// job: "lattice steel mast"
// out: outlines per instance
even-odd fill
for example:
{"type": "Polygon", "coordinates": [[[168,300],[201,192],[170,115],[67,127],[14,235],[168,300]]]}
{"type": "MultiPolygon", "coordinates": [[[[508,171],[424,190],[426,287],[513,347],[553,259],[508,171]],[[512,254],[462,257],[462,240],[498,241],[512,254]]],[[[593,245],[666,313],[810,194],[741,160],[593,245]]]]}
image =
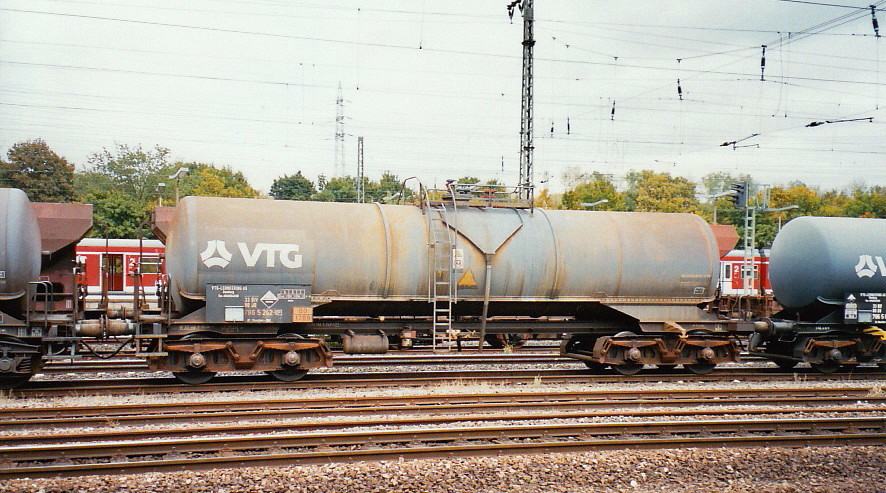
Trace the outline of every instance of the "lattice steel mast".
{"type": "Polygon", "coordinates": [[[514,8],[519,8],[524,19],[523,53],[521,129],[520,160],[520,185],[524,187],[521,191],[522,198],[533,200],[533,149],[533,50],[535,42],[534,35],[533,0],[514,0],[507,6],[509,15],[513,19],[514,8]]]}
{"type": "Polygon", "coordinates": [[[357,203],[365,203],[365,188],[364,169],[363,154],[364,156],[363,147],[363,137],[359,136],[357,140],[357,203]]]}

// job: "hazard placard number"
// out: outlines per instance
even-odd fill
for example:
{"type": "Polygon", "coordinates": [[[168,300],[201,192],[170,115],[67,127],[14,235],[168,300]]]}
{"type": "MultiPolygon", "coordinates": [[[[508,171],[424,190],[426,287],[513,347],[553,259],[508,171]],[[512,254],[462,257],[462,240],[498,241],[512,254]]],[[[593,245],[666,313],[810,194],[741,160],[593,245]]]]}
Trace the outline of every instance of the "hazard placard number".
{"type": "Polygon", "coordinates": [[[292,308],[292,323],[308,323],[312,322],[312,307],[308,306],[297,306],[292,308]]]}

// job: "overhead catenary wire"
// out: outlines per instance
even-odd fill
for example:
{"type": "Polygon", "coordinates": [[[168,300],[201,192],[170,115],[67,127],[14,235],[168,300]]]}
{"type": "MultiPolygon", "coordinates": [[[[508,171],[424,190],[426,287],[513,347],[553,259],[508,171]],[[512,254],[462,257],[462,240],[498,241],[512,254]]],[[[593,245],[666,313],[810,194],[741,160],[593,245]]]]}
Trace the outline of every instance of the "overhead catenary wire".
{"type": "MultiPolygon", "coordinates": [[[[625,136],[630,137],[634,135],[638,135],[643,132],[642,128],[650,129],[653,122],[644,122],[645,118],[631,118],[631,115],[622,111],[630,108],[641,108],[645,107],[645,111],[657,112],[659,113],[647,113],[647,115],[654,114],[662,115],[661,118],[669,118],[668,115],[674,114],[674,109],[669,110],[655,107],[660,105],[651,101],[661,100],[665,97],[665,93],[656,94],[661,98],[636,98],[636,104],[627,104],[620,95],[613,94],[610,102],[614,104],[615,100],[618,99],[619,123],[629,123],[632,125],[643,125],[639,133],[633,130],[625,136]],[[644,104],[639,103],[643,101],[644,104]]],[[[741,104],[748,109],[747,111],[751,113],[761,113],[763,99],[762,98],[749,104],[745,101],[737,101],[728,97],[722,97],[719,106],[716,97],[707,96],[716,93],[710,87],[698,86],[696,82],[693,82],[693,91],[691,99],[692,104],[701,104],[694,102],[700,99],[711,99],[710,106],[703,107],[711,114],[720,114],[724,116],[728,116],[729,110],[726,104],[731,103],[741,104]]],[[[655,63],[639,63],[635,65],[645,65],[647,69],[638,68],[633,71],[634,67],[626,67],[632,70],[625,70],[625,74],[618,73],[618,85],[622,87],[622,91],[626,90],[631,91],[636,91],[636,88],[642,86],[631,81],[637,79],[635,73],[645,71],[651,74],[660,71],[659,67],[655,67],[655,63]]],[[[385,91],[386,88],[376,85],[379,90],[376,94],[388,94],[394,97],[401,94],[410,96],[421,97],[423,92],[429,93],[427,95],[439,97],[452,97],[449,95],[439,93],[439,88],[429,89],[425,91],[421,90],[416,90],[409,88],[394,88],[397,90],[385,91]]],[[[817,81],[803,81],[795,79],[781,79],[778,75],[784,75],[783,71],[777,74],[775,73],[765,74],[780,79],[782,83],[790,84],[799,82],[803,82],[808,86],[821,86],[815,89],[826,91],[829,87],[837,95],[841,82],[817,81]]],[[[409,139],[415,141],[416,137],[410,131],[411,122],[407,121],[398,122],[394,120],[389,127],[392,134],[399,132],[410,135],[409,139]]],[[[318,90],[323,88],[320,86],[328,85],[328,76],[325,80],[323,76],[312,78],[306,81],[301,76],[292,79],[300,83],[309,82],[308,88],[318,90]]],[[[559,102],[549,97],[547,102],[544,97],[538,101],[542,111],[547,111],[544,106],[557,105],[561,106],[569,103],[570,94],[564,94],[563,97],[567,101],[559,102]]],[[[673,85],[676,77],[664,75],[660,78],[669,85],[667,96],[669,99],[679,99],[679,94],[674,98],[674,90],[673,85]]],[[[472,91],[469,91],[471,97],[466,99],[480,101],[488,101],[493,96],[489,95],[478,94],[472,91]]],[[[697,70],[711,67],[714,63],[705,63],[700,67],[697,65],[690,65],[690,68],[696,70],[687,70],[685,76],[691,77],[697,70]]],[[[231,74],[233,78],[240,78],[247,79],[258,74],[247,71],[243,71],[242,73],[238,70],[236,74],[231,74]]],[[[117,105],[111,103],[112,99],[109,98],[96,105],[97,108],[106,107],[112,107],[117,105]]],[[[721,79],[726,80],[725,76],[721,76],[721,74],[705,75],[704,79],[712,80],[721,79]]],[[[578,116],[577,121],[582,125],[575,125],[581,131],[588,120],[578,116]]],[[[555,63],[568,63],[572,65],[570,57],[566,57],[566,60],[561,60],[551,59],[555,63]]],[[[686,80],[682,74],[679,76],[680,82],[678,85],[685,89],[686,80]]],[[[625,55],[624,60],[617,61],[619,65],[630,63],[631,58],[625,55]]],[[[573,127],[573,118],[569,118],[576,115],[567,116],[567,126],[573,127]]],[[[851,80],[853,77],[843,77],[839,75],[833,79],[840,80],[851,80]]],[[[735,83],[729,86],[723,87],[723,91],[715,91],[717,92],[728,92],[729,87],[735,87],[735,83]]],[[[750,78],[752,74],[742,74],[733,76],[736,77],[750,78]]],[[[273,73],[269,72],[270,76],[265,78],[267,80],[275,80],[273,73]]],[[[554,120],[559,122],[562,117],[559,113],[554,120]]],[[[174,68],[161,70],[167,72],[175,72],[174,68]]],[[[160,122],[158,114],[156,118],[152,117],[150,120],[160,122]]],[[[448,130],[457,130],[457,126],[449,126],[448,130]]],[[[686,116],[690,116],[694,114],[703,114],[699,113],[686,112],[686,116]]],[[[823,78],[828,78],[831,74],[825,72],[823,78]]],[[[729,57],[723,57],[716,60],[721,61],[725,59],[729,60],[729,57]]],[[[861,77],[860,77],[856,80],[871,82],[861,77]]],[[[771,66],[770,69],[778,69],[777,64],[771,66]]],[[[581,142],[580,135],[576,135],[577,142],[581,142]]],[[[796,75],[803,76],[808,74],[799,73],[791,75],[796,75]]],[[[118,65],[113,68],[121,67],[126,68],[131,67],[118,65]]],[[[558,123],[558,130],[564,128],[558,123]]],[[[740,70],[739,72],[751,72],[748,70],[740,70]]],[[[541,75],[540,80],[544,79],[544,74],[538,74],[541,75]]],[[[511,95],[510,97],[513,102],[515,95],[511,95]]],[[[276,119],[276,115],[272,113],[271,117],[276,119]]],[[[157,128],[163,128],[158,122],[157,128]]],[[[571,127],[569,133],[571,134],[574,129],[571,127]]],[[[559,80],[566,80],[566,78],[556,78],[559,80]]],[[[866,24],[867,29],[870,29],[870,25],[866,24]]],[[[825,114],[824,111],[820,111],[819,114],[825,114]]],[[[233,80],[230,84],[237,84],[233,80]]],[[[831,114],[836,114],[836,112],[827,112],[831,114]]],[[[850,65],[848,62],[841,65],[850,65]]],[[[633,139],[635,142],[642,139],[633,139]]],[[[776,83],[771,81],[767,79],[767,82],[776,83]]],[[[872,87],[879,88],[876,84],[872,87]]],[[[306,86],[302,85],[302,91],[306,86]]],[[[159,109],[159,112],[163,112],[163,109],[159,109]]],[[[181,71],[183,72],[192,73],[189,71],[181,71]]],[[[626,142],[632,141],[627,138],[626,142]]],[[[424,41],[422,38],[421,42],[423,45],[424,41]]],[[[148,70],[155,70],[153,67],[148,70]]],[[[286,80],[284,77],[279,80],[286,80]]],[[[361,90],[364,88],[361,83],[361,90]]],[[[779,87],[786,87],[783,84],[779,87]]],[[[579,76],[584,75],[579,72],[579,76]]],[[[441,131],[446,132],[445,128],[441,131]]],[[[13,61],[22,61],[20,59],[13,61]]],[[[626,129],[630,127],[621,127],[626,129]]],[[[803,99],[811,99],[809,98],[800,98],[803,99]]],[[[555,109],[554,111],[562,112],[555,109]]],[[[771,112],[771,108],[767,111],[771,112]]],[[[627,96],[630,96],[630,91],[627,96]]],[[[766,93],[767,96],[771,93],[766,93]]],[[[414,37],[412,42],[414,44],[414,37]]],[[[484,136],[483,139],[488,138],[484,136]]],[[[72,115],[75,113],[69,113],[72,115]]],[[[498,153],[496,155],[500,157],[498,153]]],[[[672,60],[670,63],[673,64],[672,60]]]]}

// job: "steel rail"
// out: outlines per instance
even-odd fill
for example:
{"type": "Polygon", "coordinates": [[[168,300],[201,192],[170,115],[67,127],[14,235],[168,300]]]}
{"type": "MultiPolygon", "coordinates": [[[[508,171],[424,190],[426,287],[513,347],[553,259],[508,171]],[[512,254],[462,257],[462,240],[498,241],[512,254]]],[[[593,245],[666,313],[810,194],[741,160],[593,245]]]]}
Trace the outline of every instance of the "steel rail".
{"type": "MultiPolygon", "coordinates": [[[[593,410],[541,412],[525,412],[510,414],[500,414],[517,409],[547,409],[561,407],[553,403],[514,407],[498,406],[483,406],[488,409],[497,408],[498,414],[473,414],[469,413],[443,415],[350,419],[311,421],[284,421],[288,415],[264,416],[274,421],[245,423],[239,417],[227,417],[220,423],[206,424],[198,420],[199,426],[117,430],[117,426],[135,424],[129,421],[121,421],[110,419],[96,422],[90,426],[102,428],[94,431],[67,431],[63,433],[50,435],[42,434],[6,435],[0,436],[0,446],[12,446],[44,444],[61,444],[136,439],[166,440],[179,437],[210,436],[221,436],[232,433],[266,434],[284,431],[337,430],[353,427],[386,426],[426,426],[470,422],[513,422],[533,420],[605,418],[651,418],[717,416],[768,416],[825,413],[884,414],[886,408],[860,408],[856,406],[839,406],[756,408],[728,407],[726,402],[718,409],[636,409],[639,405],[630,404],[633,409],[621,409],[614,411],[593,410]]],[[[454,410],[422,407],[414,407],[398,412],[435,413],[454,410]]],[[[470,411],[471,408],[460,407],[460,411],[470,411]]],[[[378,414],[365,409],[364,414],[378,414]]],[[[194,420],[181,420],[194,425],[194,420]]]]}
{"type": "Polygon", "coordinates": [[[873,418],[757,419],[686,421],[652,421],[621,423],[598,423],[453,427],[433,429],[419,428],[409,429],[236,436],[74,444],[39,445],[23,447],[0,447],[0,459],[13,466],[0,468],[0,478],[6,479],[169,471],[239,466],[263,466],[393,459],[399,458],[505,454],[604,449],[699,447],[732,447],[824,444],[831,445],[852,443],[881,445],[886,443],[886,416],[873,418]],[[181,453],[200,454],[189,458],[179,458],[181,453]],[[82,460],[90,462],[64,464],[59,462],[82,460]],[[54,461],[49,464],[30,464],[36,461],[54,461]],[[167,456],[172,451],[173,458],[159,459],[155,456],[167,456]]]}
{"type": "Polygon", "coordinates": [[[542,403],[569,405],[573,403],[615,406],[630,404],[658,404],[675,405],[681,403],[697,404],[704,403],[719,404],[730,399],[755,399],[761,402],[770,402],[787,399],[826,402],[841,402],[845,399],[862,399],[881,402],[886,396],[872,395],[870,386],[832,388],[810,387],[695,389],[644,389],[640,390],[614,389],[597,390],[502,392],[442,393],[423,395],[404,395],[292,398],[240,399],[229,401],[209,401],[138,403],[95,405],[6,407],[0,408],[0,427],[46,424],[57,425],[66,422],[76,422],[94,417],[102,419],[121,417],[125,419],[158,417],[163,418],[185,413],[199,418],[220,415],[224,413],[267,413],[290,411],[307,414],[336,412],[341,414],[363,412],[367,409],[381,412],[387,409],[399,409],[405,406],[414,406],[419,408],[448,406],[507,405],[542,403]]]}
{"type": "Polygon", "coordinates": [[[417,387],[451,382],[456,384],[480,382],[504,384],[551,383],[580,383],[584,384],[672,382],[690,380],[694,382],[716,382],[738,380],[747,381],[865,381],[886,379],[886,374],[875,368],[861,368],[849,373],[821,374],[811,370],[799,370],[787,372],[774,368],[766,368],[755,370],[722,368],[706,375],[651,371],[631,376],[612,374],[592,374],[588,370],[546,369],[429,371],[405,372],[319,372],[307,375],[299,381],[287,383],[276,381],[265,375],[220,376],[208,383],[196,386],[183,384],[171,378],[122,378],[94,380],[33,380],[24,388],[11,391],[11,395],[21,397],[55,397],[67,395],[119,395],[123,394],[196,393],[253,390],[277,390],[311,388],[372,387],[417,387]]]}

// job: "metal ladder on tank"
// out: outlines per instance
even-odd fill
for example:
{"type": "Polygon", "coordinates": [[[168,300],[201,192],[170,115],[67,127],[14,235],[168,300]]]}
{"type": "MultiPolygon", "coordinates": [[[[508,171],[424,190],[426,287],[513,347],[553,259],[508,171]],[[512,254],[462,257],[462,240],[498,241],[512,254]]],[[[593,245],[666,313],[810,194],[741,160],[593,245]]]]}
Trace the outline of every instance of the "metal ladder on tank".
{"type": "MultiPolygon", "coordinates": [[[[432,344],[433,350],[437,350],[438,341],[451,339],[452,329],[452,309],[457,300],[457,288],[453,253],[456,246],[457,234],[449,220],[449,213],[442,199],[440,204],[432,206],[429,197],[425,195],[426,216],[428,221],[429,235],[429,300],[432,305],[432,344]]],[[[457,210],[455,204],[453,199],[453,210],[457,210]]]]}

